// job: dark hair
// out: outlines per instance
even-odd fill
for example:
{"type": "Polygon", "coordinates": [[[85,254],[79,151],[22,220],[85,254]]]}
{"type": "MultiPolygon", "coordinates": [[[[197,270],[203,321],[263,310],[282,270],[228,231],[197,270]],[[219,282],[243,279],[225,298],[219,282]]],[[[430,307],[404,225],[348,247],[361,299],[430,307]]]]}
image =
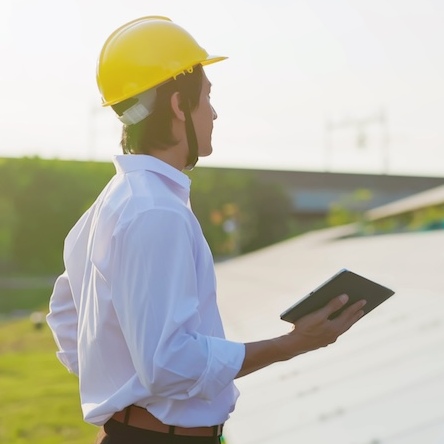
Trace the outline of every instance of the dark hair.
{"type": "MultiPolygon", "coordinates": [[[[196,65],[191,73],[180,74],[175,80],[173,79],[159,86],[156,91],[156,96],[153,112],[147,117],[137,124],[123,126],[121,143],[122,149],[125,154],[149,154],[151,150],[164,150],[177,143],[171,132],[171,126],[173,115],[170,103],[171,96],[176,92],[179,91],[181,95],[181,100],[188,100],[191,111],[198,105],[202,87],[203,70],[201,65],[196,65]]],[[[128,108],[135,103],[135,99],[131,98],[113,106],[114,111],[120,115],[128,108]]]]}

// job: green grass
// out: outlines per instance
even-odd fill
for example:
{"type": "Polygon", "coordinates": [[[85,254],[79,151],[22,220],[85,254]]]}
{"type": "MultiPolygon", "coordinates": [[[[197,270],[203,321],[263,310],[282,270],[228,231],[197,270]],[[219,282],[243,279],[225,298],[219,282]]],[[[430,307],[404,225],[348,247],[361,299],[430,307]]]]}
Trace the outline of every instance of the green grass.
{"type": "Polygon", "coordinates": [[[30,321],[26,320],[12,321],[0,324],[0,394],[1,404],[0,427],[0,442],[10,444],[82,444],[93,443],[98,429],[84,422],[81,414],[78,393],[78,381],[76,377],[68,373],[55,357],[55,346],[51,333],[46,325],[40,330],[34,329],[30,321]]]}

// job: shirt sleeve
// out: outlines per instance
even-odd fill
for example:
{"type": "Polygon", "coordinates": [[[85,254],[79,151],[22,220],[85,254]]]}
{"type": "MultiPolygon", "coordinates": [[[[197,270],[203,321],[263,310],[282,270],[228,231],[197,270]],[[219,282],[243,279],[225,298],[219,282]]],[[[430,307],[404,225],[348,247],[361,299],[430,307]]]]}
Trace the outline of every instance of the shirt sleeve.
{"type": "Polygon", "coordinates": [[[79,371],[78,364],[77,339],[77,330],[78,320],[76,307],[72,295],[67,274],[66,272],[59,276],[55,283],[49,306],[50,310],[47,316],[47,322],[52,331],[56,343],[58,348],[57,356],[61,363],[67,368],[69,372],[76,374],[78,376],[79,371]]]}
{"type": "Polygon", "coordinates": [[[206,316],[200,305],[195,259],[195,246],[192,228],[184,216],[171,210],[149,210],[128,226],[116,242],[116,262],[114,267],[116,278],[112,280],[113,303],[137,373],[141,382],[153,396],[166,397],[179,400],[194,397],[205,399],[213,399],[234,380],[243,362],[245,350],[244,344],[232,342],[224,339],[198,333],[202,316],[206,316]]]}

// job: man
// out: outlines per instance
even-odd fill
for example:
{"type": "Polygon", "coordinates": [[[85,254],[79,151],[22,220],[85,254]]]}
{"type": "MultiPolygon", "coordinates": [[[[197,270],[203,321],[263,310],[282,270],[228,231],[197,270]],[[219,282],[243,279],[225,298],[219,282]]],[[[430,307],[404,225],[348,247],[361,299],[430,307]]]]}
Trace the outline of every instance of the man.
{"type": "Polygon", "coordinates": [[[238,394],[233,380],[266,366],[330,344],[362,317],[364,301],[354,304],[332,321],[328,317],[346,303],[347,295],[339,296],[322,309],[301,319],[287,335],[258,342],[242,344],[225,339],[217,304],[213,259],[200,227],[189,205],[190,180],[181,170],[193,168],[200,156],[210,156],[212,127],[217,115],[210,102],[211,84],[201,67],[226,58],[209,56],[185,30],[165,17],[144,17],[121,26],[106,40],[98,61],[97,79],[104,106],[111,106],[124,124],[122,142],[124,154],[115,158],[116,173],[91,207],[80,219],[67,236],[64,251],[65,272],[56,280],[47,319],[59,348],[58,357],[69,370],[79,376],[80,394],[84,420],[102,427],[97,442],[102,444],[155,443],[219,443],[223,425],[234,408],[238,394]]]}

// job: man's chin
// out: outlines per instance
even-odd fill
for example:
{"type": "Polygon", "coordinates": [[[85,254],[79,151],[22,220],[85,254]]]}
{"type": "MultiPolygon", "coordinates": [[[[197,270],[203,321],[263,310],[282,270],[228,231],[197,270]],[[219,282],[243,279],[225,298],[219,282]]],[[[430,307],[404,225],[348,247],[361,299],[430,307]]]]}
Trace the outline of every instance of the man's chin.
{"type": "Polygon", "coordinates": [[[210,147],[205,149],[206,150],[201,150],[200,154],[199,152],[199,157],[207,157],[211,155],[213,151],[213,149],[210,145],[210,147]]]}

